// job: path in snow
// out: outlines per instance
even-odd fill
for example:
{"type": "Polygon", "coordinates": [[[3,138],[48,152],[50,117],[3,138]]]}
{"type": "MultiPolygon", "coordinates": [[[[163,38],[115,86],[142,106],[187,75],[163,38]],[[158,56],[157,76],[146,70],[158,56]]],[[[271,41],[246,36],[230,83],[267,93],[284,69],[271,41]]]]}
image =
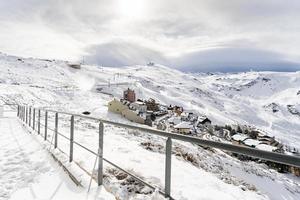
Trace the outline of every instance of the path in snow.
{"type": "Polygon", "coordinates": [[[47,200],[62,199],[114,199],[114,197],[101,188],[94,187],[88,196],[85,188],[80,188],[75,185],[46,151],[34,135],[29,134],[21,124],[16,117],[5,117],[0,119],[0,176],[0,200],[11,199],[43,199],[47,200]]]}

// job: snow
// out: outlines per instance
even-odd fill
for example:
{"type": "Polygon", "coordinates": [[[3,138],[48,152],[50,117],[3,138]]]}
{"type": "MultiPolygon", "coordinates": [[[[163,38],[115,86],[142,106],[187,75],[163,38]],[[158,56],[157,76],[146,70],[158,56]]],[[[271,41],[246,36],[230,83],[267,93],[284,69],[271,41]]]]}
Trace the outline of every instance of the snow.
{"type": "Polygon", "coordinates": [[[186,121],[182,122],[174,126],[174,128],[185,129],[189,129],[193,127],[189,122],[184,122],[186,121]]]}
{"type": "MultiPolygon", "coordinates": [[[[26,131],[21,126],[16,118],[8,118],[6,119],[0,119],[0,129],[6,131],[0,137],[6,136],[6,139],[0,141],[10,141],[3,149],[5,153],[10,152],[5,155],[6,160],[2,160],[1,167],[4,174],[0,174],[4,182],[0,185],[5,186],[3,197],[8,197],[11,195],[10,199],[15,200],[26,198],[31,199],[39,198],[44,199],[48,198],[53,199],[94,199],[96,195],[100,199],[114,199],[111,194],[107,193],[104,188],[93,188],[91,192],[87,194],[85,189],[77,188],[54,162],[50,158],[46,151],[40,143],[42,139],[30,134],[26,131]],[[7,173],[11,171],[12,169],[14,173],[7,173]],[[8,186],[7,182],[11,183],[8,186]]],[[[178,160],[173,156],[173,161],[172,165],[173,171],[173,183],[172,194],[179,199],[185,198],[192,199],[204,198],[217,199],[221,197],[225,199],[240,199],[241,195],[245,199],[265,199],[264,197],[249,191],[244,191],[233,185],[224,183],[224,182],[204,171],[192,166],[188,167],[188,163],[178,160]],[[180,188],[186,188],[184,191],[180,188]],[[219,189],[216,195],[216,189],[219,189]]],[[[152,165],[155,163],[163,163],[165,158],[163,154],[158,154],[142,149],[138,149],[135,141],[116,135],[112,135],[113,139],[108,140],[105,146],[105,153],[111,158],[115,158],[114,162],[122,166],[128,166],[126,168],[139,169],[136,173],[149,178],[156,182],[159,186],[163,180],[163,174],[160,175],[161,179],[158,179],[152,176],[158,172],[164,172],[164,165],[152,165]],[[119,151],[115,151],[114,145],[119,151]],[[140,159],[143,157],[148,159],[140,159]]],[[[86,155],[81,155],[86,159],[86,155]]]]}
{"type": "Polygon", "coordinates": [[[247,139],[243,141],[245,144],[245,145],[250,146],[254,146],[254,147],[260,144],[261,142],[257,140],[251,139],[247,139]]]}
{"type": "Polygon", "coordinates": [[[27,132],[21,125],[16,117],[5,117],[0,119],[0,128],[1,132],[0,137],[1,149],[0,154],[1,158],[0,165],[0,199],[9,199],[13,200],[28,199],[54,199],[58,200],[63,199],[72,199],[76,200],[87,199],[95,199],[95,197],[102,197],[98,199],[115,199],[114,196],[109,193],[103,188],[93,187],[90,193],[87,193],[86,189],[77,187],[69,178],[58,165],[49,155],[40,142],[32,135],[27,132]]]}
{"type": "Polygon", "coordinates": [[[238,134],[233,135],[232,138],[233,140],[238,141],[243,141],[248,138],[250,137],[244,134],[236,133],[238,134]]]}
{"type": "MultiPolygon", "coordinates": [[[[242,124],[251,125],[285,143],[300,148],[300,125],[299,116],[293,115],[288,112],[286,104],[297,105],[300,97],[296,95],[300,82],[300,73],[251,72],[232,74],[188,74],[159,65],[151,66],[133,66],[121,68],[106,68],[95,66],[82,65],[80,70],[69,68],[64,61],[49,61],[34,59],[26,59],[0,54],[0,99],[5,102],[26,104],[34,106],[78,113],[88,111],[94,116],[130,124],[132,123],[116,114],[107,112],[107,103],[115,97],[120,98],[127,87],[134,89],[138,98],[147,99],[151,97],[165,105],[175,105],[182,106],[187,110],[192,110],[211,119],[213,124],[242,124]],[[276,113],[266,110],[264,106],[273,102],[278,105],[280,111],[276,113]],[[262,79],[267,77],[270,81],[262,79]]],[[[185,144],[174,141],[172,160],[172,195],[177,199],[299,199],[300,179],[291,175],[281,174],[268,168],[264,165],[239,161],[221,151],[214,150],[207,150],[189,143],[185,144]]],[[[0,195],[5,194],[4,199],[10,196],[15,199],[19,199],[23,196],[28,199],[34,199],[30,188],[33,188],[36,198],[48,199],[58,187],[57,198],[64,199],[71,197],[85,199],[86,189],[82,190],[74,187],[64,172],[58,173],[59,169],[46,152],[45,145],[41,139],[19,130],[20,125],[13,117],[10,124],[14,129],[20,144],[33,144],[24,150],[32,164],[28,167],[25,160],[19,159],[17,163],[21,163],[28,168],[28,173],[21,173],[16,168],[16,173],[6,173],[0,172],[6,179],[1,178],[0,195]],[[32,167],[39,167],[33,173],[32,167]],[[45,189],[44,185],[49,185],[49,190],[45,189]],[[27,178],[29,174],[32,179],[27,178]]],[[[104,146],[104,156],[115,163],[152,184],[164,188],[164,151],[165,139],[142,133],[105,125],[104,146]]],[[[112,167],[105,163],[105,189],[111,193],[106,193],[104,188],[98,188],[93,181],[91,196],[100,198],[112,195],[120,199],[158,199],[162,197],[156,193],[147,193],[150,190],[137,184],[131,184],[128,178],[119,180],[111,173],[112,167]],[[145,192],[145,194],[138,194],[127,191],[131,187],[145,192]]],[[[98,124],[80,119],[76,119],[75,140],[97,152],[97,130],[98,124]]],[[[74,158],[82,167],[91,171],[95,157],[89,153],[74,147],[74,158]]],[[[59,129],[64,135],[69,136],[69,117],[60,115],[59,129]]],[[[3,134],[1,128],[1,148],[10,148],[4,145],[16,140],[3,134]]],[[[0,165],[1,169],[7,169],[2,164],[11,158],[12,152],[6,155],[5,151],[0,151],[1,157],[0,165]]],[[[68,141],[60,138],[58,145],[61,150],[69,152],[68,141]]],[[[73,167],[61,153],[54,151],[55,155],[60,158],[73,170],[73,167]]],[[[87,177],[75,170],[77,177],[81,179],[86,187],[87,177]]],[[[53,114],[49,114],[49,126],[54,127],[53,114]]],[[[49,140],[53,135],[49,130],[49,140]]]]}
{"type": "Polygon", "coordinates": [[[264,144],[258,144],[258,146],[257,144],[255,148],[266,151],[270,151],[271,152],[277,149],[276,147],[270,145],[264,144]]]}
{"type": "MultiPolygon", "coordinates": [[[[244,199],[264,199],[266,198],[249,191],[245,192],[239,188],[229,184],[227,184],[199,168],[192,166],[188,163],[177,159],[173,154],[172,159],[172,187],[171,194],[176,199],[219,199],[221,196],[225,199],[239,199],[242,195],[244,199]]],[[[134,169],[136,173],[140,175],[150,182],[156,185],[163,185],[164,181],[164,168],[165,154],[158,154],[139,147],[139,142],[135,141],[130,138],[125,139],[117,134],[110,137],[114,137],[108,140],[105,146],[105,153],[104,157],[108,157],[114,160],[113,162],[128,169],[134,169]]]]}
{"type": "Polygon", "coordinates": [[[182,118],[173,116],[171,117],[167,120],[169,123],[174,123],[172,124],[179,125],[177,124],[181,123],[181,119],[182,118]]]}
{"type": "MultiPolygon", "coordinates": [[[[284,200],[282,199],[299,200],[300,196],[297,189],[291,193],[295,192],[294,195],[290,193],[292,192],[288,189],[289,182],[285,177],[284,180],[286,181],[278,181],[278,176],[282,176],[278,174],[274,175],[274,173],[270,172],[270,173],[267,177],[256,175],[255,174],[255,173],[245,173],[240,169],[233,166],[231,166],[231,172],[236,176],[245,178],[249,183],[253,183],[254,184],[262,191],[267,194],[268,197],[273,200],[284,200]]],[[[244,170],[248,170],[248,166],[247,168],[246,165],[244,170]]],[[[258,172],[257,172],[258,175],[260,173],[258,172]]]]}

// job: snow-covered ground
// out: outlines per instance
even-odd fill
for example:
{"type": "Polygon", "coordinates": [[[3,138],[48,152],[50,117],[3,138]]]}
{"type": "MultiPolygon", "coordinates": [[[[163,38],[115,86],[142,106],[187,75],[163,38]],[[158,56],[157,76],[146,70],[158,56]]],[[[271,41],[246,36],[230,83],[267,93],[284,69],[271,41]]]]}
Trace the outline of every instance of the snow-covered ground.
{"type": "MultiPolygon", "coordinates": [[[[120,68],[106,68],[95,66],[84,66],[79,70],[68,67],[64,61],[50,61],[19,58],[0,54],[0,98],[5,102],[27,104],[37,107],[45,107],[80,113],[84,111],[90,111],[93,116],[129,123],[117,115],[107,112],[107,102],[115,96],[121,97],[123,90],[129,87],[135,89],[138,98],[153,98],[166,105],[175,104],[208,116],[214,124],[226,124],[239,123],[253,125],[293,147],[300,148],[300,123],[299,116],[293,114],[287,109],[287,105],[293,105],[298,109],[300,95],[297,95],[300,81],[300,73],[251,72],[234,74],[188,74],[163,66],[136,66],[120,68]],[[278,104],[279,112],[274,112],[267,106],[272,103],[278,104]]],[[[177,199],[254,199],[300,199],[300,179],[291,175],[280,174],[264,165],[251,162],[241,162],[218,150],[205,150],[199,147],[188,144],[174,142],[172,170],[172,195],[177,199]]],[[[163,188],[164,184],[164,138],[156,137],[147,134],[130,132],[127,130],[105,125],[104,157],[114,162],[151,183],[163,188]]],[[[145,199],[152,195],[147,188],[141,185],[135,185],[129,177],[123,177],[119,179],[120,172],[116,171],[109,165],[105,165],[106,182],[105,187],[116,196],[122,199],[145,199]],[[133,193],[137,189],[144,192],[140,194],[133,193]]],[[[96,124],[76,118],[75,140],[92,148],[96,151],[97,143],[96,124]]],[[[95,158],[89,153],[75,149],[74,158],[82,166],[87,169],[91,169],[95,158]]],[[[68,143],[60,138],[59,147],[68,153],[68,143]]],[[[67,117],[64,124],[60,124],[59,130],[68,135],[67,117]]],[[[48,125],[53,127],[53,116],[48,125]]]]}
{"type": "Polygon", "coordinates": [[[109,193],[103,188],[98,188],[94,185],[89,194],[87,192],[85,188],[77,187],[52,158],[42,144],[35,135],[31,135],[21,124],[17,118],[15,117],[16,113],[14,113],[14,117],[7,117],[6,112],[4,116],[0,118],[0,128],[1,132],[0,137],[0,154],[1,158],[0,165],[0,199],[10,199],[14,200],[27,199],[54,199],[58,200],[65,199],[72,199],[76,200],[83,199],[115,199],[113,195],[109,193]]]}

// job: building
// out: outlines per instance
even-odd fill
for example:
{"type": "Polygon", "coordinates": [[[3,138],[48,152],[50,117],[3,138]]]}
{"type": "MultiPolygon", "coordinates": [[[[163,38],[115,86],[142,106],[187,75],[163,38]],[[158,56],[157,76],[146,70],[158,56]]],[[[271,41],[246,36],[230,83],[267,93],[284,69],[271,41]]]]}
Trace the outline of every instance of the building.
{"type": "Polygon", "coordinates": [[[147,110],[152,111],[159,111],[160,109],[159,108],[159,104],[157,103],[156,102],[154,99],[150,98],[149,100],[145,101],[145,103],[147,106],[147,110]]]}
{"type": "Polygon", "coordinates": [[[278,149],[275,147],[267,144],[263,144],[261,143],[257,145],[256,146],[255,148],[262,150],[272,152],[274,152],[278,149]]]}
{"type": "Polygon", "coordinates": [[[191,112],[185,110],[185,111],[182,112],[180,116],[182,120],[187,121],[189,121],[189,116],[193,113],[191,112]]]}
{"type": "Polygon", "coordinates": [[[239,144],[243,143],[244,139],[245,140],[250,138],[246,135],[241,133],[238,133],[236,134],[231,137],[233,141],[234,144],[239,144]]]}
{"type": "Polygon", "coordinates": [[[79,63],[67,63],[68,66],[75,69],[81,69],[81,64],[79,63]]]}
{"type": "Polygon", "coordinates": [[[147,63],[147,66],[154,66],[154,62],[149,61],[151,62],[147,63]]]}
{"type": "Polygon", "coordinates": [[[190,111],[184,110],[181,114],[181,116],[180,114],[182,120],[185,121],[189,121],[193,122],[197,121],[198,117],[195,113],[192,112],[194,111],[190,111]]]}
{"type": "Polygon", "coordinates": [[[211,125],[211,120],[206,117],[207,116],[198,116],[197,123],[196,121],[197,127],[199,127],[205,125],[206,126],[211,125]]]}
{"type": "Polygon", "coordinates": [[[169,124],[176,125],[180,123],[181,123],[181,121],[180,117],[177,117],[173,116],[171,117],[167,120],[169,124]]]}
{"type": "Polygon", "coordinates": [[[127,119],[131,121],[132,122],[143,124],[145,123],[145,119],[139,115],[136,111],[131,110],[127,108],[128,109],[123,110],[121,113],[122,116],[127,119]]]}
{"type": "Polygon", "coordinates": [[[116,99],[111,100],[108,105],[108,110],[111,112],[115,113],[120,114],[125,118],[132,122],[149,125],[150,126],[152,126],[152,122],[151,115],[141,112],[137,109],[138,110],[133,110],[129,108],[132,104],[128,101],[126,100],[122,100],[120,101],[116,99]]]}
{"type": "Polygon", "coordinates": [[[242,142],[247,146],[255,148],[256,146],[260,144],[260,141],[253,139],[247,139],[242,142]]]}
{"type": "Polygon", "coordinates": [[[128,106],[122,102],[116,99],[114,99],[108,103],[108,109],[109,111],[114,113],[121,114],[123,110],[128,109],[128,106]]]}
{"type": "Polygon", "coordinates": [[[188,122],[184,122],[186,121],[182,122],[174,126],[174,128],[176,131],[177,132],[183,134],[189,134],[191,133],[191,129],[194,127],[188,122]]]}
{"type": "Polygon", "coordinates": [[[152,126],[152,122],[151,115],[146,115],[146,119],[144,120],[144,124],[149,125],[147,126],[152,126]]]}
{"type": "Polygon", "coordinates": [[[140,111],[141,112],[147,112],[147,108],[146,104],[140,101],[138,101],[131,103],[130,106],[131,109],[140,111]]]}
{"type": "Polygon", "coordinates": [[[131,102],[131,103],[136,101],[136,98],[135,91],[128,88],[128,89],[123,92],[123,99],[128,101],[131,102]]]}
{"type": "Polygon", "coordinates": [[[262,143],[270,145],[275,143],[276,142],[274,138],[266,135],[258,135],[257,139],[262,143]]]}
{"type": "Polygon", "coordinates": [[[154,115],[160,117],[158,116],[162,116],[167,114],[169,113],[165,110],[159,110],[161,111],[157,111],[153,112],[154,115]]]}
{"type": "Polygon", "coordinates": [[[183,111],[183,107],[178,106],[174,106],[173,108],[173,112],[177,114],[179,117],[183,111]]]}

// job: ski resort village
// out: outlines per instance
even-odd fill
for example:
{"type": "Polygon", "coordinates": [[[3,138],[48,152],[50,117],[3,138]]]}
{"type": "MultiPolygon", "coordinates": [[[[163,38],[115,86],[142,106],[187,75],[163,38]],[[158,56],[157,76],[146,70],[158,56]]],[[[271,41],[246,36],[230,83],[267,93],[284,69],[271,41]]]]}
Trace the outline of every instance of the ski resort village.
{"type": "MultiPolygon", "coordinates": [[[[271,152],[285,153],[300,156],[299,150],[288,146],[285,146],[279,142],[273,137],[267,135],[259,131],[254,127],[242,125],[229,125],[221,126],[212,124],[211,120],[202,114],[196,114],[196,112],[191,110],[185,110],[183,107],[175,105],[163,105],[151,98],[148,100],[143,100],[137,98],[134,90],[129,88],[123,92],[123,98],[119,99],[114,98],[113,100],[108,103],[108,111],[119,114],[123,117],[132,122],[153,126],[157,129],[180,134],[189,135],[206,139],[225,142],[228,141],[233,144],[245,146],[271,152]]],[[[292,173],[296,176],[300,176],[300,168],[296,167],[273,163],[271,162],[266,162],[269,166],[279,171],[292,173]]],[[[247,156],[237,156],[243,159],[247,159],[247,156]]]]}

